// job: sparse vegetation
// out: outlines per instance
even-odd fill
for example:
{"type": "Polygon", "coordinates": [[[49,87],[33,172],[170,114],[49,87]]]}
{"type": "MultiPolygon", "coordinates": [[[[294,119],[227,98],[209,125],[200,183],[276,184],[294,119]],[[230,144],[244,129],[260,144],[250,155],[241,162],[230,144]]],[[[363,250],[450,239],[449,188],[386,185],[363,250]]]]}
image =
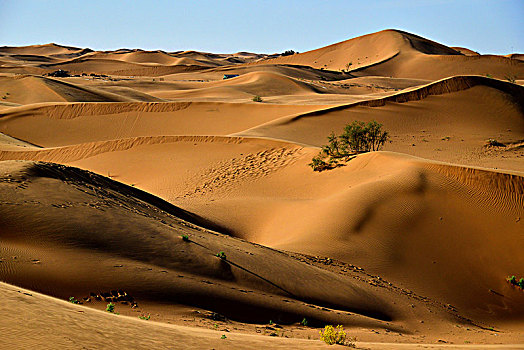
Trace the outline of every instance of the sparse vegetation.
{"type": "Polygon", "coordinates": [[[226,339],[227,338],[225,334],[224,333],[221,337],[221,339],[226,339]]]}
{"type": "Polygon", "coordinates": [[[114,313],[115,308],[115,304],[111,302],[108,305],[107,303],[106,310],[107,312],[114,313]]]}
{"type": "Polygon", "coordinates": [[[306,318],[303,318],[302,322],[301,320],[301,325],[306,327],[308,326],[308,322],[306,318]]]}
{"type": "Polygon", "coordinates": [[[516,83],[516,80],[517,76],[515,75],[507,74],[506,76],[505,74],[505,78],[508,82],[512,83],[516,83]]]}
{"type": "Polygon", "coordinates": [[[497,147],[502,147],[506,146],[504,144],[500,142],[495,139],[494,139],[491,138],[486,141],[486,146],[497,147]]]}
{"type": "Polygon", "coordinates": [[[75,304],[79,304],[79,303],[78,299],[77,301],[75,297],[71,296],[70,298],[69,296],[69,302],[75,304]]]}
{"type": "Polygon", "coordinates": [[[352,62],[348,62],[345,66],[345,71],[348,72],[350,71],[350,67],[352,66],[352,62]]]}
{"type": "Polygon", "coordinates": [[[339,161],[344,158],[347,160],[349,156],[359,153],[373,151],[378,151],[385,143],[389,139],[389,135],[387,131],[382,130],[382,125],[375,121],[366,123],[361,121],[355,121],[350,124],[346,125],[342,134],[338,136],[333,132],[328,137],[328,144],[323,146],[321,152],[313,158],[310,164],[314,171],[320,171],[336,167],[339,161]]]}
{"type": "Polygon", "coordinates": [[[190,241],[189,240],[189,236],[185,234],[181,236],[182,240],[186,242],[190,241]]]}
{"type": "Polygon", "coordinates": [[[280,55],[282,56],[288,56],[300,53],[298,52],[293,51],[295,50],[287,50],[280,55]]]}
{"type": "Polygon", "coordinates": [[[341,345],[345,345],[351,347],[355,347],[354,340],[356,339],[352,338],[347,339],[346,333],[341,325],[337,325],[336,328],[331,325],[326,325],[323,331],[320,331],[320,339],[327,343],[329,345],[335,345],[333,344],[341,345]]]}
{"type": "Polygon", "coordinates": [[[263,102],[263,100],[260,96],[256,95],[255,95],[252,100],[255,102],[263,102]]]}
{"type": "Polygon", "coordinates": [[[216,256],[223,260],[226,260],[227,256],[226,255],[223,251],[220,251],[220,252],[216,254],[216,256]]]}
{"type": "Polygon", "coordinates": [[[524,290],[524,278],[519,278],[521,279],[517,281],[517,279],[514,275],[512,276],[507,278],[506,280],[511,284],[515,286],[519,287],[519,288],[524,290]]]}
{"type": "Polygon", "coordinates": [[[146,314],[148,315],[139,315],[138,318],[144,320],[149,320],[150,318],[150,314],[146,314]]]}

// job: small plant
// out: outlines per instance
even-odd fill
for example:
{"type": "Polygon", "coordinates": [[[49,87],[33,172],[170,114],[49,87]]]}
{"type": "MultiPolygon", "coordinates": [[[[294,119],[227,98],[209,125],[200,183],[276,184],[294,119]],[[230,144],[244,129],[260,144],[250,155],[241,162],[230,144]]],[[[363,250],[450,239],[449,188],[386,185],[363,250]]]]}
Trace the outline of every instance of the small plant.
{"type": "Polygon", "coordinates": [[[189,240],[189,236],[185,234],[181,236],[182,240],[186,242],[190,241],[189,240]]]}
{"type": "Polygon", "coordinates": [[[351,65],[352,67],[352,62],[348,62],[345,66],[346,72],[349,72],[350,70],[351,65]]]}
{"type": "Polygon", "coordinates": [[[495,139],[494,139],[491,138],[486,141],[486,146],[497,147],[502,147],[506,146],[504,144],[500,142],[495,139]]]}
{"type": "Polygon", "coordinates": [[[302,322],[301,320],[301,325],[305,327],[309,326],[308,325],[308,322],[306,318],[303,318],[302,322]]]}
{"type": "Polygon", "coordinates": [[[520,288],[524,290],[524,278],[519,278],[521,279],[517,281],[517,279],[514,275],[512,276],[507,278],[506,280],[511,284],[520,288]]]}
{"type": "Polygon", "coordinates": [[[508,82],[513,83],[514,83],[515,85],[516,81],[517,76],[516,75],[512,75],[508,74],[509,75],[505,75],[505,78],[508,82]]]}
{"type": "Polygon", "coordinates": [[[491,74],[487,73],[489,74],[486,74],[486,77],[489,78],[493,78],[491,74]]]}
{"type": "Polygon", "coordinates": [[[341,325],[337,325],[336,328],[331,325],[326,325],[323,331],[320,331],[320,339],[327,343],[328,345],[332,345],[336,344],[341,345],[345,345],[353,347],[355,346],[353,342],[355,340],[352,338],[346,343],[346,337],[347,337],[346,333],[341,325]]]}
{"type": "Polygon", "coordinates": [[[215,323],[214,326],[215,329],[218,329],[218,324],[215,323]]]}
{"type": "Polygon", "coordinates": [[[225,334],[224,333],[221,337],[221,339],[226,339],[227,338],[225,334]]]}
{"type": "Polygon", "coordinates": [[[215,255],[221,259],[226,260],[227,256],[226,255],[223,251],[221,251],[215,255]]]}
{"type": "Polygon", "coordinates": [[[78,299],[77,301],[75,297],[71,296],[70,298],[69,296],[69,302],[75,304],[79,304],[79,303],[78,299]]]}
{"type": "Polygon", "coordinates": [[[288,56],[300,53],[298,52],[293,51],[295,50],[287,50],[280,55],[282,56],[288,56]]]}
{"type": "Polygon", "coordinates": [[[255,95],[252,100],[252,101],[257,102],[263,102],[263,100],[260,96],[256,95],[255,95]]]}
{"type": "Polygon", "coordinates": [[[269,322],[270,325],[273,325],[273,321],[271,319],[269,322]]]}
{"type": "Polygon", "coordinates": [[[107,304],[106,309],[107,312],[114,313],[115,305],[114,303],[110,302],[111,303],[107,304]]]}

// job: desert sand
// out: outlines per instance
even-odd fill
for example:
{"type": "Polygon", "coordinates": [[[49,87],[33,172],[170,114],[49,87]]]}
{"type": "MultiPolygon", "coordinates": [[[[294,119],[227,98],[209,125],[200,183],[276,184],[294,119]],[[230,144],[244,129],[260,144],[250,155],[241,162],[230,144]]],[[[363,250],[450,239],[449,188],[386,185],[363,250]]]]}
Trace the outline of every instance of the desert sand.
{"type": "Polygon", "coordinates": [[[220,54],[190,51],[167,52],[124,49],[109,52],[51,44],[0,48],[0,331],[4,348],[271,349],[329,349],[318,337],[324,325],[342,325],[358,349],[524,349],[524,291],[506,280],[509,276],[524,277],[524,64],[521,54],[481,55],[472,48],[449,47],[403,31],[386,30],[294,55],[248,53],[220,54]],[[355,155],[336,168],[319,172],[308,166],[331,132],[341,133],[346,123],[377,120],[391,135],[383,150],[355,155]],[[105,312],[109,302],[115,303],[115,312],[105,312]],[[58,70],[68,76],[53,76],[58,70]]]}

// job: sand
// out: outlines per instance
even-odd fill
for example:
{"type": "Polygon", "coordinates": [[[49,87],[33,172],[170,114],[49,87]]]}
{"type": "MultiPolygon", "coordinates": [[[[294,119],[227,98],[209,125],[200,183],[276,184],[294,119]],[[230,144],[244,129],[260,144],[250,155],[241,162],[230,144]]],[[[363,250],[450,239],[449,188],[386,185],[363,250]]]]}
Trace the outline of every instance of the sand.
{"type": "Polygon", "coordinates": [[[449,47],[402,31],[386,30],[292,56],[247,53],[219,54],[191,51],[168,52],[125,49],[104,52],[53,44],[0,48],[0,316],[4,345],[16,348],[237,348],[328,349],[317,333],[326,325],[342,325],[360,349],[524,348],[524,291],[506,281],[507,276],[524,277],[524,233],[524,65],[518,53],[505,56],[480,55],[471,48],[449,47]],[[345,125],[355,120],[380,122],[392,137],[382,150],[357,155],[333,170],[314,172],[308,165],[331,132],[340,133],[345,125]],[[61,68],[74,76],[54,77],[47,74],[61,68]],[[114,301],[117,315],[104,311],[109,301],[114,301]],[[501,146],[487,146],[487,139],[496,139],[501,146]],[[224,80],[223,74],[239,75],[224,80]]]}

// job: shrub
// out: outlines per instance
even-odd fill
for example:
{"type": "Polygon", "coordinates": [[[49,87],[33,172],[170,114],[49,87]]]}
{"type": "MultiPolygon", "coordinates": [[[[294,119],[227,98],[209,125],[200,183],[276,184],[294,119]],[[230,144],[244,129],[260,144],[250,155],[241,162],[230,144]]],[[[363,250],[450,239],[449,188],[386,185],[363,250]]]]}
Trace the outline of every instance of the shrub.
{"type": "Polygon", "coordinates": [[[70,302],[74,304],[79,304],[79,303],[78,299],[77,301],[75,297],[71,296],[70,298],[69,296],[69,302],[70,302]]]}
{"type": "Polygon", "coordinates": [[[256,95],[255,95],[252,100],[255,102],[263,102],[262,98],[260,96],[256,95]]]}
{"type": "Polygon", "coordinates": [[[327,343],[329,345],[335,345],[333,344],[344,345],[354,347],[353,339],[352,338],[346,343],[346,333],[341,325],[338,325],[336,328],[331,325],[326,325],[323,331],[320,331],[320,339],[327,343]]]}
{"type": "Polygon", "coordinates": [[[301,320],[301,325],[306,327],[308,326],[308,322],[306,318],[303,318],[302,322],[301,320]]]}
{"type": "Polygon", "coordinates": [[[366,152],[379,150],[389,138],[389,134],[385,131],[382,130],[382,125],[375,121],[372,121],[367,124],[360,121],[355,121],[344,128],[344,132],[340,137],[342,144],[356,152],[366,152]]]}
{"type": "Polygon", "coordinates": [[[114,313],[115,305],[114,303],[110,302],[111,303],[107,304],[106,309],[107,312],[114,313]]]}
{"type": "Polygon", "coordinates": [[[221,337],[221,339],[226,339],[227,338],[225,334],[224,333],[221,337]]]}
{"type": "Polygon", "coordinates": [[[389,138],[389,135],[387,131],[382,130],[382,125],[375,121],[372,121],[367,124],[361,121],[355,121],[350,124],[346,125],[342,134],[338,136],[333,132],[328,136],[328,144],[323,146],[320,153],[314,157],[309,165],[316,171],[320,171],[333,168],[336,166],[340,158],[348,157],[353,154],[362,152],[377,151],[382,147],[389,138]]]}
{"type": "Polygon", "coordinates": [[[325,161],[323,160],[324,156],[321,152],[319,155],[315,156],[312,160],[312,162],[308,164],[308,165],[312,167],[314,171],[321,171],[329,169],[331,169],[331,165],[325,161]]]}
{"type": "Polygon", "coordinates": [[[189,240],[189,236],[185,234],[181,236],[182,240],[188,242],[189,240]]]}
{"type": "Polygon", "coordinates": [[[524,278],[519,278],[521,279],[517,281],[517,279],[514,275],[510,277],[509,277],[506,279],[509,283],[522,289],[524,289],[524,278]]]}
{"type": "Polygon", "coordinates": [[[226,258],[227,258],[225,253],[222,251],[221,251],[215,255],[221,259],[226,260],[226,258]]]}
{"type": "Polygon", "coordinates": [[[506,146],[504,144],[500,142],[495,139],[494,139],[491,138],[486,141],[486,146],[497,147],[502,147],[506,146]]]}
{"type": "Polygon", "coordinates": [[[149,314],[147,315],[142,315],[138,316],[138,318],[144,320],[148,320],[150,319],[150,315],[149,314]]]}
{"type": "Polygon", "coordinates": [[[293,51],[295,50],[287,50],[280,55],[282,56],[288,56],[300,53],[298,52],[293,51]]]}
{"type": "Polygon", "coordinates": [[[505,75],[505,79],[509,82],[512,83],[516,83],[516,79],[517,77],[516,75],[512,75],[508,74],[509,75],[505,75]]]}

